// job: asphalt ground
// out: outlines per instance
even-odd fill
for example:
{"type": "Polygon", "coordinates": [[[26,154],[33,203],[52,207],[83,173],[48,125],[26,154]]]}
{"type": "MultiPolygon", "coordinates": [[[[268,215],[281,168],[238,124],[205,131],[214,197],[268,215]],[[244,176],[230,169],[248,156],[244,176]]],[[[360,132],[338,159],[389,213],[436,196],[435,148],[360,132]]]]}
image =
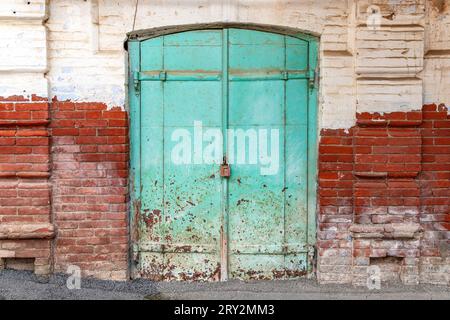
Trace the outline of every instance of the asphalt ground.
{"type": "Polygon", "coordinates": [[[319,285],[315,280],[269,281],[254,281],[250,282],[234,281],[219,283],[155,282],[141,279],[124,282],[89,279],[81,279],[81,289],[67,289],[67,276],[62,274],[52,275],[48,277],[39,277],[28,271],[0,270],[0,300],[182,300],[318,300],[450,300],[450,287],[429,285],[407,286],[397,283],[382,286],[381,290],[372,290],[362,287],[355,287],[348,285],[319,285]]]}

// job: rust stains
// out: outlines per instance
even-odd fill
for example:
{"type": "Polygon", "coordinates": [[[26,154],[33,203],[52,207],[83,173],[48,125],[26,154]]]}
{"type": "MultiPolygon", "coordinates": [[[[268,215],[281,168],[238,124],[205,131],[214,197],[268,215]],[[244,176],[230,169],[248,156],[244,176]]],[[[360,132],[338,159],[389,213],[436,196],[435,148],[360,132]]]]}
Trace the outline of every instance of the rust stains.
{"type": "Polygon", "coordinates": [[[148,228],[151,229],[153,228],[155,224],[159,223],[161,220],[161,210],[157,209],[153,209],[149,215],[144,215],[143,219],[148,228]]]}
{"type": "Polygon", "coordinates": [[[192,251],[192,247],[189,245],[184,245],[186,246],[181,246],[177,248],[177,252],[179,252],[188,253],[192,251]]]}
{"type": "Polygon", "coordinates": [[[431,1],[433,8],[435,8],[439,13],[443,13],[447,11],[449,7],[449,2],[446,0],[433,0],[431,1]]]}
{"type": "Polygon", "coordinates": [[[179,273],[177,277],[178,280],[189,281],[216,281],[220,280],[220,264],[217,264],[215,268],[210,270],[204,271],[195,271],[191,273],[183,272],[179,273]]]}
{"type": "Polygon", "coordinates": [[[191,272],[183,271],[179,271],[176,266],[170,263],[166,265],[152,260],[148,268],[140,273],[141,277],[154,281],[185,281],[189,282],[206,281],[220,281],[220,276],[221,268],[219,264],[209,270],[200,271],[196,270],[191,272]]]}
{"type": "Polygon", "coordinates": [[[263,280],[267,281],[274,280],[284,280],[289,279],[300,278],[304,277],[308,274],[306,270],[300,270],[278,269],[272,269],[269,273],[264,271],[254,270],[250,270],[238,269],[237,272],[238,277],[240,276],[245,279],[254,280],[263,280]]]}
{"type": "Polygon", "coordinates": [[[251,201],[244,199],[240,199],[239,201],[238,199],[237,206],[239,206],[244,203],[248,203],[251,201]]]}
{"type": "Polygon", "coordinates": [[[299,278],[307,276],[308,272],[305,270],[286,270],[285,273],[287,278],[299,278]]]}

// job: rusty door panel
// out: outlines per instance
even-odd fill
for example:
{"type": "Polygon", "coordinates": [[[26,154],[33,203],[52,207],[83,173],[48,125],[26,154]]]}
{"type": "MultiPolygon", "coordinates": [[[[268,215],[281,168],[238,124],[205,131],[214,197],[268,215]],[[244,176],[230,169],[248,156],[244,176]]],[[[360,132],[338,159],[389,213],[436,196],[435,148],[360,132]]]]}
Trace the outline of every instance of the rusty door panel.
{"type": "MultiPolygon", "coordinates": [[[[178,164],[173,161],[171,153],[178,141],[172,136],[175,130],[183,132],[193,132],[195,121],[201,120],[204,127],[222,130],[222,102],[221,98],[222,86],[221,81],[205,81],[199,77],[173,81],[168,78],[155,81],[141,81],[141,207],[138,225],[140,229],[139,248],[139,272],[141,276],[153,279],[208,280],[218,280],[220,268],[220,224],[222,205],[222,184],[217,165],[212,164],[192,163],[178,164]]],[[[158,72],[193,74],[199,74],[208,71],[221,73],[222,31],[202,31],[167,36],[143,42],[141,46],[141,72],[158,72]]]]}
{"type": "MultiPolygon", "coordinates": [[[[311,67],[311,45],[309,41],[273,33],[232,28],[226,29],[191,31],[163,36],[139,42],[139,51],[132,56],[133,85],[129,91],[137,98],[132,98],[132,182],[134,241],[134,277],[144,277],[156,280],[204,280],[293,278],[305,275],[310,268],[311,260],[308,254],[311,243],[311,201],[308,194],[312,189],[314,142],[310,135],[315,134],[315,115],[307,108],[316,90],[310,89],[311,67]],[[222,134],[222,152],[212,161],[205,161],[195,146],[200,123],[204,132],[209,129],[222,134]],[[183,132],[193,146],[190,155],[174,162],[174,152],[179,146],[183,132]],[[245,141],[250,142],[252,132],[256,133],[257,149],[236,140],[238,131],[244,134],[251,133],[245,141]],[[272,144],[277,146],[277,157],[270,152],[272,144]],[[133,61],[137,55],[139,59],[138,68],[133,61]],[[265,155],[260,152],[267,148],[265,155]]],[[[211,143],[202,141],[201,148],[207,147],[211,143]]]]}
{"type": "MultiPolygon", "coordinates": [[[[302,73],[306,69],[308,44],[304,41],[280,35],[260,32],[256,34],[252,31],[232,29],[230,33],[229,65],[235,74],[241,73],[246,75],[246,81],[240,81],[236,78],[230,82],[229,97],[229,127],[235,130],[254,131],[267,130],[268,145],[279,142],[279,161],[263,173],[261,165],[242,164],[236,163],[233,167],[233,173],[229,185],[229,265],[231,277],[243,279],[267,279],[300,276],[307,273],[307,240],[306,236],[307,222],[306,198],[307,174],[307,104],[308,94],[307,81],[303,79],[286,80],[282,78],[264,77],[264,73],[281,74],[285,71],[302,73]]],[[[236,143],[233,150],[228,150],[229,154],[243,152],[236,143]]],[[[263,150],[259,149],[259,157],[263,150]]]]}

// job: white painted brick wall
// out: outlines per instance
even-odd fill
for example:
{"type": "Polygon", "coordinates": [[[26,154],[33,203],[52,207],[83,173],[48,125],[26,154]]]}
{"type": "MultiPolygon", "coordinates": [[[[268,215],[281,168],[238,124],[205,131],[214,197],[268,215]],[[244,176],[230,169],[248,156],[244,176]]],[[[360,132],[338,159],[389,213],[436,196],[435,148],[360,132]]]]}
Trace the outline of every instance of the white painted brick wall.
{"type": "Polygon", "coordinates": [[[319,102],[320,102],[320,124],[322,128],[350,128],[355,124],[356,112],[356,92],[354,70],[354,57],[346,53],[339,52],[332,54],[328,53],[323,55],[321,60],[321,86],[319,102]]]}
{"type": "Polygon", "coordinates": [[[47,14],[46,7],[46,0],[1,0],[0,11],[0,19],[29,19],[44,20],[47,14]]]}
{"type": "Polygon", "coordinates": [[[427,56],[425,60],[425,70],[423,74],[424,82],[424,102],[428,104],[433,103],[444,103],[449,107],[450,95],[450,54],[444,54],[440,55],[438,54],[433,56],[427,56]]]}
{"type": "Polygon", "coordinates": [[[425,103],[445,103],[449,106],[450,96],[450,0],[444,0],[440,1],[433,1],[434,5],[430,5],[427,9],[427,26],[425,34],[425,57],[423,77],[424,79],[424,99],[425,103]]]}
{"type": "MultiPolygon", "coordinates": [[[[222,21],[261,23],[292,27],[321,36],[321,56],[320,123],[322,128],[348,128],[354,125],[356,112],[388,112],[420,109],[422,102],[450,103],[450,0],[347,0],[327,1],[305,0],[140,0],[135,23],[135,30],[168,25],[222,21]],[[368,30],[366,23],[369,7],[375,5],[381,9],[381,29],[376,32],[368,30]]],[[[126,53],[122,47],[127,33],[133,29],[136,0],[30,0],[1,0],[0,5],[0,96],[35,94],[79,101],[105,102],[110,106],[126,106],[126,53]]]]}
{"type": "Polygon", "coordinates": [[[47,41],[47,30],[43,23],[47,16],[46,0],[23,1],[25,0],[2,0],[0,3],[0,96],[5,97],[14,95],[25,96],[30,96],[33,94],[44,97],[48,97],[48,82],[44,75],[48,70],[47,41]]]}
{"type": "Polygon", "coordinates": [[[13,23],[3,24],[0,25],[0,31],[2,47],[0,51],[0,71],[12,71],[23,72],[28,71],[45,73],[47,70],[47,59],[46,28],[38,21],[27,21],[20,20],[13,23]]]}
{"type": "Polygon", "coordinates": [[[356,71],[358,75],[363,75],[367,76],[371,75],[396,76],[402,76],[411,77],[422,71],[423,67],[424,45],[423,47],[424,29],[420,26],[396,27],[390,26],[382,26],[379,30],[373,31],[365,27],[359,27],[357,31],[356,42],[357,54],[356,71]]]}
{"type": "Polygon", "coordinates": [[[401,111],[420,110],[423,104],[422,84],[422,80],[418,78],[407,78],[401,79],[382,79],[360,80],[357,81],[357,89],[358,93],[357,106],[357,111],[361,113],[364,112],[377,112],[382,113],[386,112],[401,111]]]}
{"type": "Polygon", "coordinates": [[[122,39],[115,44],[114,50],[107,50],[97,51],[93,43],[93,27],[90,10],[91,2],[79,1],[60,0],[50,2],[50,18],[47,23],[49,31],[49,59],[51,67],[47,76],[50,82],[50,96],[63,100],[105,102],[111,107],[125,105],[125,74],[126,60],[122,42],[125,38],[125,32],[120,31],[122,39]]]}

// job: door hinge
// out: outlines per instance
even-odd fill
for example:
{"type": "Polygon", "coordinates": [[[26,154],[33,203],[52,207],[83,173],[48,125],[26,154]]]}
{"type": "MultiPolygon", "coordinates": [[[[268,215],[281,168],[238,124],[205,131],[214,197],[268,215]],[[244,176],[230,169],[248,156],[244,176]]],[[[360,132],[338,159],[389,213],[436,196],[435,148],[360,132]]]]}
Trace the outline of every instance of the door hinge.
{"type": "Polygon", "coordinates": [[[310,70],[309,75],[309,85],[310,89],[314,89],[318,87],[319,83],[319,77],[320,75],[318,70],[316,69],[314,70],[310,70]]]}
{"type": "Polygon", "coordinates": [[[312,245],[310,243],[307,247],[308,251],[308,270],[310,274],[315,272],[317,264],[317,254],[318,254],[316,245],[312,245]]]}
{"type": "Polygon", "coordinates": [[[136,96],[137,95],[141,94],[140,93],[140,87],[139,72],[133,72],[133,83],[136,96]]]}
{"type": "Polygon", "coordinates": [[[131,260],[135,263],[137,264],[139,261],[139,245],[137,243],[133,243],[131,246],[131,260]]]}

